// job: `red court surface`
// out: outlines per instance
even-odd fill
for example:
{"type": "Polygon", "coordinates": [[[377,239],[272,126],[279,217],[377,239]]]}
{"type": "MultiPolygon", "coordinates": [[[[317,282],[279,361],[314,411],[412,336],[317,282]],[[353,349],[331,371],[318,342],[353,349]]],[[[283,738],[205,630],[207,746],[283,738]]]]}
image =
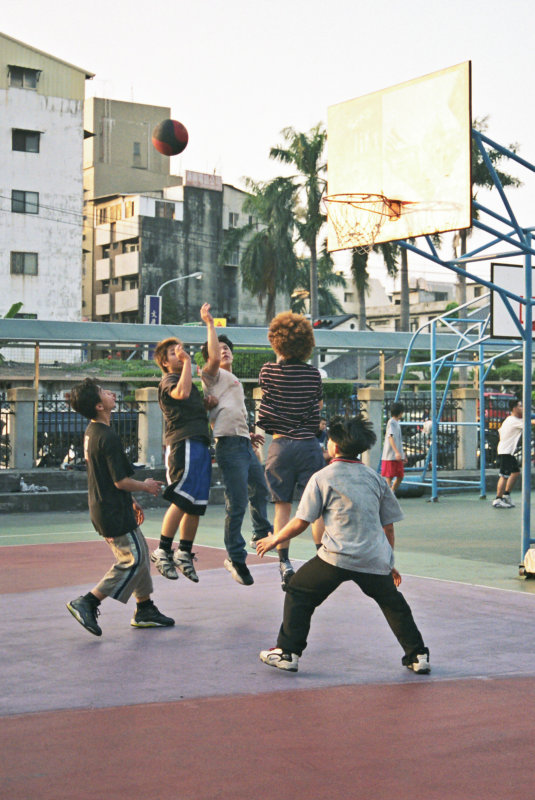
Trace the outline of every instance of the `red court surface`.
{"type": "Polygon", "coordinates": [[[155,599],[160,609],[176,618],[174,629],[137,631],[129,626],[133,606],[105,601],[100,619],[104,633],[100,639],[85,632],[65,609],[65,602],[90,588],[110,562],[109,550],[100,541],[0,548],[2,670],[0,708],[0,797],[4,800],[83,800],[91,798],[177,800],[276,798],[283,800],[425,798],[429,800],[502,800],[533,797],[533,742],[535,730],[530,701],[534,691],[533,595],[407,576],[402,587],[432,653],[432,675],[418,676],[400,666],[401,651],[375,605],[355,589],[344,584],[315,614],[309,643],[296,674],[283,674],[259,662],[258,651],[274,644],[283,605],[276,562],[250,556],[254,587],[238,586],[222,566],[224,551],[210,547],[198,547],[200,582],[167,581],[155,574],[155,599]]]}

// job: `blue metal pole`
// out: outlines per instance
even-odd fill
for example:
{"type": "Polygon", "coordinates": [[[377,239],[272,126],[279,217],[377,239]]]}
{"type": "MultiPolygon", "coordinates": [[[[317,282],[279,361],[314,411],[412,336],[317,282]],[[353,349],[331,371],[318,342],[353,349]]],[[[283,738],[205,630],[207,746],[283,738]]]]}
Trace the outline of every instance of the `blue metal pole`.
{"type": "Polygon", "coordinates": [[[482,500],[486,497],[486,444],[485,421],[485,381],[484,358],[484,344],[480,342],[479,349],[479,365],[478,369],[479,373],[479,427],[480,449],[480,496],[482,500]]]}
{"type": "MultiPolygon", "coordinates": [[[[532,273],[531,256],[528,252],[525,257],[525,296],[527,301],[525,308],[525,330],[523,368],[523,411],[524,415],[523,424],[522,501],[522,536],[521,563],[532,541],[530,527],[531,468],[531,405],[532,363],[533,312],[532,291],[532,273]]],[[[526,236],[529,246],[531,246],[531,233],[527,232],[526,236]]]]}
{"type": "Polygon", "coordinates": [[[431,327],[431,397],[432,419],[432,434],[431,451],[432,473],[432,488],[431,501],[435,503],[438,499],[438,483],[437,479],[438,431],[437,411],[436,368],[437,350],[436,337],[436,323],[434,320],[431,327]]]}

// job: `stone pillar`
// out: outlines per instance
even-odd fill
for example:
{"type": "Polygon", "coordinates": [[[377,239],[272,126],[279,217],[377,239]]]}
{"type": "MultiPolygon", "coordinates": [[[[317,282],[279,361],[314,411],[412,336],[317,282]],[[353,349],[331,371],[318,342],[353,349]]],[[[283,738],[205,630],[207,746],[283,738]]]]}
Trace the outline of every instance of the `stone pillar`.
{"type": "Polygon", "coordinates": [[[138,455],[138,460],[149,467],[153,456],[155,466],[161,466],[163,462],[163,416],[158,401],[158,390],[154,387],[147,387],[135,390],[135,398],[139,406],[138,431],[139,448],[138,455]]]}
{"type": "Polygon", "coordinates": [[[34,446],[35,410],[37,399],[37,392],[34,388],[20,387],[7,390],[7,398],[13,408],[10,426],[10,443],[11,447],[10,462],[10,468],[27,470],[34,467],[34,446]]]}
{"type": "Polygon", "coordinates": [[[366,387],[358,390],[358,400],[363,402],[365,405],[366,416],[371,420],[375,432],[377,436],[377,440],[372,449],[362,454],[362,462],[376,471],[380,463],[383,443],[382,440],[382,427],[384,396],[384,391],[373,387],[366,387]]]}
{"type": "MultiPolygon", "coordinates": [[[[478,430],[477,424],[456,426],[457,434],[457,469],[473,470],[477,470],[477,452],[478,430]]],[[[457,413],[457,421],[475,423],[477,418],[477,401],[479,394],[478,390],[471,388],[459,388],[452,391],[453,400],[459,401],[460,406],[457,413]]]]}

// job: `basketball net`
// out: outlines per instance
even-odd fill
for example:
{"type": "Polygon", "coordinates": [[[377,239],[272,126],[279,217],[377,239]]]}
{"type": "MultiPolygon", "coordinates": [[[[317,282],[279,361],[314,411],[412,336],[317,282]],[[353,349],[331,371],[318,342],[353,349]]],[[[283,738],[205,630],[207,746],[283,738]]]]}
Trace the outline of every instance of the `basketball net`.
{"type": "Polygon", "coordinates": [[[364,255],[370,252],[384,223],[388,219],[399,219],[401,212],[401,201],[392,200],[382,195],[374,194],[337,194],[324,197],[328,216],[336,235],[339,249],[346,249],[351,248],[364,255]]]}

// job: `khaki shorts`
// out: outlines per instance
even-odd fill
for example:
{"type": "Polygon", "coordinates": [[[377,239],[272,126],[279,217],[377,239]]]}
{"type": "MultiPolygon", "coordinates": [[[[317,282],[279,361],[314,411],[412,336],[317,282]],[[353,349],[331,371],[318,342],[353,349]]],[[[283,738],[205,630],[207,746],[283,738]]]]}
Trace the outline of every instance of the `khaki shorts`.
{"type": "Polygon", "coordinates": [[[105,538],[115,557],[116,561],[96,587],[101,593],[125,604],[133,593],[137,599],[146,599],[153,593],[152,579],[150,573],[150,564],[148,546],[139,527],[131,532],[115,538],[105,538]]]}

